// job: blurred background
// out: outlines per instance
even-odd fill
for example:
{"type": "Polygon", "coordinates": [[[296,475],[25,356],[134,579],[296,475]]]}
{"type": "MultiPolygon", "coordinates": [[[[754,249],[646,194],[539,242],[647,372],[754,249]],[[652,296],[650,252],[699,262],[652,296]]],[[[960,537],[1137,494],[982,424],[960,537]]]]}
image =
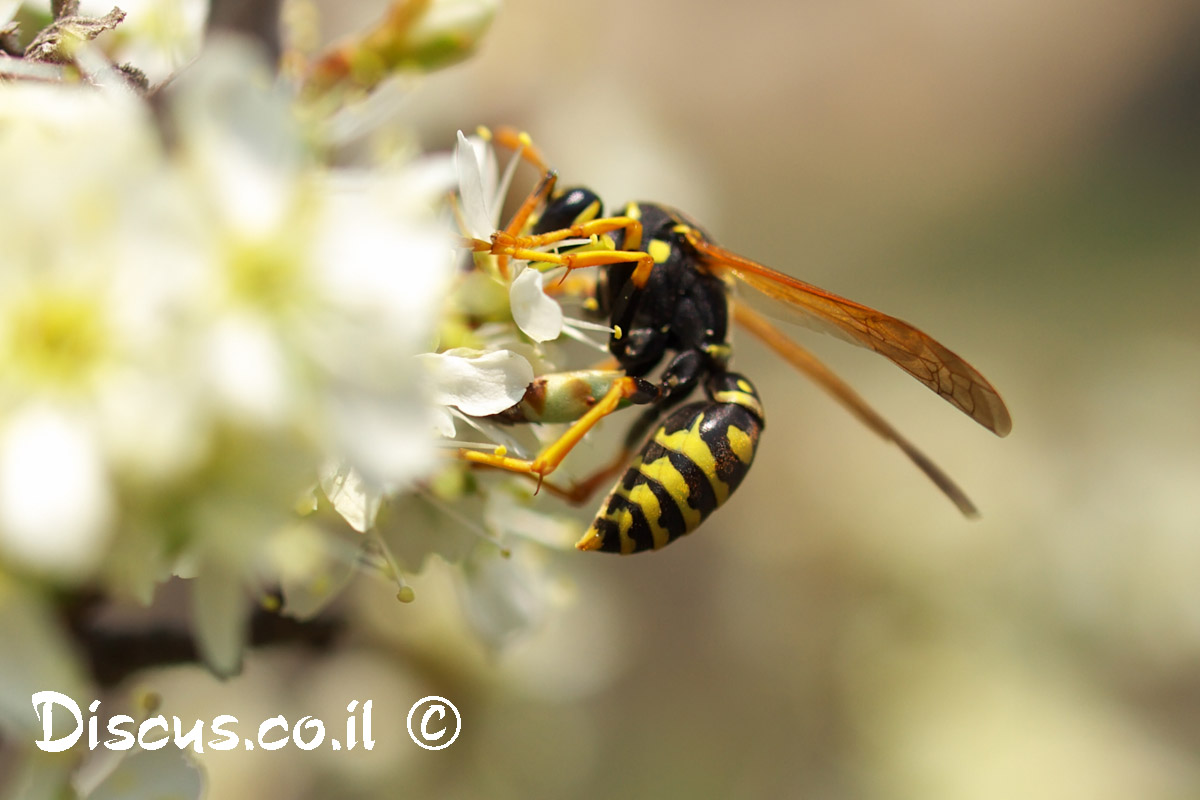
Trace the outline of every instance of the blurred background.
{"type": "MultiPolygon", "coordinates": [[[[732,501],[695,535],[660,553],[625,559],[570,553],[548,555],[566,606],[506,650],[491,653],[470,633],[457,606],[454,574],[435,562],[414,582],[418,601],[400,607],[393,588],[362,580],[343,606],[363,631],[339,652],[315,660],[284,652],[256,655],[243,676],[222,685],[197,668],[143,676],[180,716],[265,718],[293,707],[339,719],[348,694],[375,699],[374,753],[220,753],[204,759],[212,797],[523,797],[1057,799],[1200,797],[1200,147],[1200,5],[1184,0],[961,3],[945,0],[673,2],[513,0],[502,7],[477,57],[419,83],[401,109],[428,149],[450,149],[455,130],[508,123],[528,130],[567,183],[589,184],[611,203],[648,198],[687,209],[727,248],[914,323],[969,359],[996,385],[1012,410],[1014,433],[1000,441],[876,356],[800,329],[795,332],[964,487],[983,515],[968,522],[902,456],[746,336],[737,342],[736,366],[757,381],[769,414],[757,465],[732,501]],[[461,738],[444,752],[424,752],[409,741],[401,722],[411,702],[428,693],[451,698],[465,719],[461,738]]],[[[379,15],[381,2],[318,3],[330,35],[352,31],[379,15]]],[[[593,509],[574,512],[582,530],[593,509]]]]}

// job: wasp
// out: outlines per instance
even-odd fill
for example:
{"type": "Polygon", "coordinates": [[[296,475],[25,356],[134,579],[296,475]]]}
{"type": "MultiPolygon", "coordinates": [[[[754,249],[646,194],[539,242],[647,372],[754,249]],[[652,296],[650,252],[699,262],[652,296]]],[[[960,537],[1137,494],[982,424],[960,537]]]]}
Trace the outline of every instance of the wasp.
{"type": "Polygon", "coordinates": [[[973,366],[943,345],[906,322],[804,282],[720,247],[697,223],[679,211],[657,203],[633,202],[607,217],[597,193],[583,187],[556,190],[557,177],[524,137],[506,129],[495,136],[542,170],[542,178],[505,229],[494,233],[489,241],[466,239],[469,249],[498,257],[502,268],[512,257],[573,270],[598,268],[589,301],[613,328],[607,347],[618,369],[543,376],[530,386],[522,403],[497,417],[502,422],[574,421],[567,431],[532,460],[462,449],[460,456],[474,463],[529,474],[541,483],[600,419],[628,404],[645,406],[613,463],[582,483],[558,492],[578,502],[621,472],[577,548],[627,554],[658,549],[695,529],[740,486],[752,464],[766,420],[762,399],[748,377],[731,370],[730,324],[734,321],[827,391],[871,429],[897,445],[968,517],[978,515],[975,506],[951,479],[810,352],[792,340],[759,313],[733,299],[739,283],[781,303],[795,320],[881,354],[996,435],[1006,436],[1011,429],[1011,416],[996,390],[973,366]],[[680,406],[699,389],[705,398],[680,406]]]}

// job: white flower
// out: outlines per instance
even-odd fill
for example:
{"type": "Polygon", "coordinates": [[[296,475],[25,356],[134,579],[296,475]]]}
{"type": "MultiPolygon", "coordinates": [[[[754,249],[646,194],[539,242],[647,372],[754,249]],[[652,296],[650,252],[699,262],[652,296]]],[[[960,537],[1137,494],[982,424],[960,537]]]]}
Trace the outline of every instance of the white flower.
{"type": "Polygon", "coordinates": [[[21,197],[0,220],[0,236],[7,250],[0,274],[0,428],[3,432],[0,540],[5,551],[26,567],[63,577],[81,578],[100,561],[115,511],[114,471],[138,465],[157,471],[159,480],[170,480],[193,459],[193,451],[176,458],[158,448],[166,429],[159,420],[188,418],[190,382],[176,370],[185,360],[166,355],[178,341],[173,319],[194,289],[191,249],[169,237],[181,202],[170,181],[156,168],[162,155],[147,112],[127,95],[31,84],[1,84],[0,95],[0,166],[13,197],[21,197]],[[113,409],[152,408],[160,402],[173,411],[134,420],[113,409]]]}
{"type": "MultiPolygon", "coordinates": [[[[176,139],[166,152],[148,110],[127,94],[25,84],[0,84],[0,166],[18,203],[0,221],[6,256],[0,283],[0,551],[16,565],[78,579],[101,567],[112,532],[145,531],[144,563],[121,565],[124,584],[143,587],[164,568],[153,535],[160,521],[121,519],[117,491],[143,492],[155,502],[133,502],[131,509],[153,508],[186,485],[182,547],[200,576],[223,570],[237,582],[250,581],[268,534],[288,517],[293,498],[325,461],[361,476],[356,525],[361,527],[381,497],[432,471],[441,459],[434,433],[443,403],[417,356],[434,345],[453,271],[454,242],[438,221],[437,206],[454,177],[447,157],[404,169],[332,173],[315,162],[289,103],[246,49],[230,44],[216,46],[173,84],[166,108],[176,139]],[[271,513],[242,506],[252,496],[271,513]]],[[[528,364],[516,357],[500,355],[485,372],[512,391],[483,407],[491,388],[454,396],[467,406],[500,410],[516,401],[532,376],[528,364]]],[[[238,629],[225,607],[201,612],[213,662],[232,669],[238,629]]]]}
{"type": "MultiPolygon", "coordinates": [[[[497,178],[497,163],[492,147],[480,137],[467,137],[459,130],[455,156],[461,212],[467,235],[480,241],[489,241],[499,225],[499,217],[516,167],[520,160],[519,153],[513,155],[503,177],[497,178]]],[[[544,293],[545,276],[538,270],[518,263],[513,265],[513,279],[510,285],[510,306],[514,321],[520,330],[537,343],[557,339],[563,329],[563,314],[558,302],[544,293]]]]}
{"type": "Polygon", "coordinates": [[[178,80],[177,114],[182,121],[180,150],[197,195],[205,199],[199,243],[219,265],[209,289],[206,329],[211,381],[219,407],[252,422],[270,417],[317,439],[317,445],[382,489],[393,489],[428,471],[435,461],[434,441],[429,432],[433,412],[413,357],[432,344],[453,269],[453,240],[438,227],[434,207],[448,187],[449,170],[442,167],[329,174],[308,163],[297,124],[279,91],[255,88],[266,83],[266,74],[229,43],[205,55],[195,71],[178,80]]]}

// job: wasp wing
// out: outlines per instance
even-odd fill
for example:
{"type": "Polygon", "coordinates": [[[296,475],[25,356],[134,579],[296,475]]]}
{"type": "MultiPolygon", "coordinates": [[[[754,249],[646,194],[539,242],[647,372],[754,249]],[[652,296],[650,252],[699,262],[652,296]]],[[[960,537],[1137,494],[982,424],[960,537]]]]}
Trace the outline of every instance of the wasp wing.
{"type": "Polygon", "coordinates": [[[798,315],[800,322],[874,351],[883,355],[979,423],[1001,437],[1011,431],[1011,418],[1005,405],[992,385],[965,360],[932,338],[907,323],[871,308],[831,293],[733,253],[710,242],[697,231],[687,231],[687,238],[709,268],[718,273],[727,272],[767,296],[782,302],[798,315]]]}
{"type": "Polygon", "coordinates": [[[738,303],[734,308],[735,319],[747,330],[800,371],[814,380],[868,427],[883,438],[896,444],[915,465],[970,519],[979,516],[976,507],[959,486],[930,459],[893,427],[860,396],[812,353],[796,343],[772,325],[760,314],[738,303]]]}

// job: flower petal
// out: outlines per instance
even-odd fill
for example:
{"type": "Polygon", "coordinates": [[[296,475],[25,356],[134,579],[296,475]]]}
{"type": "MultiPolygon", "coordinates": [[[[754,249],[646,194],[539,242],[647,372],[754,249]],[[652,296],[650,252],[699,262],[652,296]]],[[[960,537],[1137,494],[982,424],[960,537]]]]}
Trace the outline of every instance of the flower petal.
{"type": "Polygon", "coordinates": [[[97,442],[80,421],[46,407],[35,407],[13,416],[0,438],[0,546],[11,559],[35,570],[63,576],[80,575],[91,569],[102,555],[114,509],[109,480],[97,442]]]}
{"type": "Polygon", "coordinates": [[[372,527],[383,500],[383,492],[363,479],[361,475],[347,464],[330,460],[322,464],[319,470],[319,481],[322,489],[336,510],[356,531],[365,532],[372,527]]]}
{"type": "Polygon", "coordinates": [[[167,797],[179,800],[198,800],[204,795],[206,782],[203,772],[177,746],[153,751],[139,749],[124,755],[113,771],[108,774],[87,796],[87,800],[150,800],[167,797]]]}
{"type": "Polygon", "coordinates": [[[542,623],[550,609],[551,600],[547,577],[544,571],[530,562],[528,550],[516,551],[511,558],[500,558],[486,548],[477,548],[463,566],[463,603],[467,618],[484,643],[497,650],[513,642],[542,623]]]}
{"type": "Polygon", "coordinates": [[[509,350],[503,350],[481,354],[468,350],[456,350],[438,354],[423,354],[418,357],[430,371],[433,384],[433,395],[435,402],[445,405],[453,405],[470,416],[485,416],[503,411],[520,401],[533,377],[533,369],[525,358],[509,350]]]}
{"type": "Polygon", "coordinates": [[[245,42],[229,39],[218,39],[208,45],[200,58],[177,79],[171,98],[181,140],[180,149],[184,160],[198,178],[198,186],[210,195],[211,210],[232,230],[251,239],[266,236],[283,225],[292,209],[299,169],[304,159],[302,142],[281,86],[264,91],[263,86],[271,86],[268,69],[262,56],[245,42]]]}
{"type": "Polygon", "coordinates": [[[537,269],[525,268],[513,281],[510,287],[510,304],[514,320],[523,333],[539,343],[556,339],[563,329],[563,311],[557,302],[545,294],[544,287],[545,275],[537,269]]]}
{"type": "Polygon", "coordinates": [[[465,135],[459,130],[455,158],[459,184],[459,196],[462,204],[461,209],[470,236],[487,240],[495,230],[491,220],[485,197],[484,180],[477,152],[465,135]]]}
{"type": "Polygon", "coordinates": [[[201,567],[191,585],[191,616],[192,628],[201,657],[216,675],[223,678],[231,677],[240,671],[248,632],[250,601],[240,579],[233,569],[218,562],[206,562],[201,567]]]}
{"type": "Polygon", "coordinates": [[[445,407],[436,407],[433,409],[432,420],[435,431],[441,436],[447,438],[453,438],[456,434],[456,427],[453,415],[445,407]]]}

